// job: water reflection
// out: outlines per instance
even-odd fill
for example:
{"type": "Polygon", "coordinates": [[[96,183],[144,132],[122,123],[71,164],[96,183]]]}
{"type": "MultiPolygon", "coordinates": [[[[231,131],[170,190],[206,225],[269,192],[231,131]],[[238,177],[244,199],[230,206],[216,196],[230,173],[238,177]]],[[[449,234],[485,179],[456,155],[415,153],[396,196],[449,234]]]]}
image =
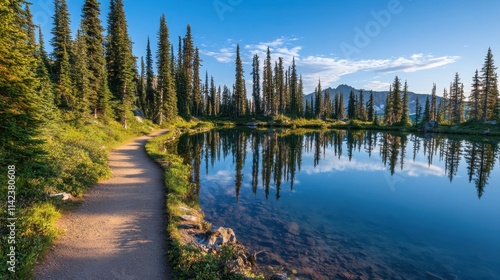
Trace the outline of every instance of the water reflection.
{"type": "Polygon", "coordinates": [[[261,185],[268,200],[270,195],[270,189],[274,188],[276,201],[280,199],[283,183],[287,183],[293,191],[297,172],[301,171],[303,153],[313,153],[313,167],[304,172],[328,172],[335,170],[355,169],[362,170],[381,170],[386,169],[390,176],[400,173],[414,177],[424,175],[442,176],[446,175],[452,184],[461,164],[466,164],[468,180],[476,186],[478,199],[482,197],[499,153],[498,139],[480,141],[436,136],[432,137],[409,134],[399,134],[371,131],[307,131],[229,129],[225,130],[216,130],[192,135],[184,134],[171,148],[184,157],[184,161],[193,167],[193,182],[200,184],[200,170],[204,164],[206,175],[218,160],[231,157],[235,174],[234,178],[235,198],[238,202],[243,180],[247,151],[251,152],[251,175],[250,182],[252,191],[255,195],[261,185]],[[355,151],[359,152],[363,150],[370,157],[379,155],[382,165],[378,165],[371,162],[357,162],[354,156],[355,151]],[[418,157],[424,155],[427,166],[418,161],[418,157]],[[444,164],[444,170],[434,164],[435,160],[444,164]],[[408,152],[414,153],[411,157],[406,156],[408,152]]]}

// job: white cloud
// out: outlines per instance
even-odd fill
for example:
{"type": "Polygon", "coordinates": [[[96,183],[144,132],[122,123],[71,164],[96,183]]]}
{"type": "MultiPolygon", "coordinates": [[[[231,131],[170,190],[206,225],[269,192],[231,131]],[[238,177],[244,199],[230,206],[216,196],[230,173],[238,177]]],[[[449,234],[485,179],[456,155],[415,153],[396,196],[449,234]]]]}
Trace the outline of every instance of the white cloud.
{"type": "Polygon", "coordinates": [[[386,169],[382,163],[365,162],[359,161],[355,159],[350,160],[346,157],[342,156],[343,157],[338,158],[334,155],[332,150],[327,150],[326,153],[325,158],[321,160],[319,164],[315,167],[312,165],[306,165],[301,169],[307,174],[326,173],[350,170],[361,171],[382,171],[386,169]]]}
{"type": "MultiPolygon", "coordinates": [[[[461,57],[457,56],[444,56],[436,57],[430,54],[425,55],[421,53],[416,53],[409,56],[405,56],[382,59],[370,59],[358,60],[342,59],[332,56],[321,56],[315,55],[301,56],[301,52],[303,48],[299,43],[301,39],[295,38],[290,38],[282,36],[274,40],[265,42],[261,42],[254,44],[247,44],[242,47],[242,56],[245,64],[251,64],[252,56],[257,53],[261,59],[261,67],[266,56],[267,48],[270,48],[272,62],[277,61],[280,56],[284,59],[285,68],[292,64],[292,58],[295,58],[298,69],[302,75],[304,84],[304,93],[312,92],[320,79],[324,88],[329,86],[340,79],[343,76],[364,71],[370,71],[375,75],[399,72],[413,72],[441,67],[455,62],[461,57]]],[[[218,61],[224,63],[229,63],[234,61],[235,53],[235,43],[231,40],[226,40],[226,46],[215,51],[201,50],[202,54],[213,57],[218,61]]],[[[383,89],[388,87],[388,83],[384,83],[379,81],[373,81],[366,85],[366,89],[383,89]]]]}
{"type": "Polygon", "coordinates": [[[282,57],[285,65],[292,65],[292,58],[298,59],[300,55],[299,53],[302,49],[302,46],[295,46],[291,44],[299,39],[295,38],[288,38],[283,36],[272,41],[266,42],[261,42],[257,44],[248,44],[243,47],[251,53],[249,57],[253,57],[254,54],[257,54],[263,60],[265,59],[268,46],[271,52],[271,61],[277,61],[279,57],[282,57]]]}
{"type": "Polygon", "coordinates": [[[343,76],[362,71],[370,71],[383,73],[406,72],[411,72],[440,67],[457,61],[460,57],[456,56],[449,56],[435,57],[431,55],[415,54],[408,57],[403,57],[387,59],[352,60],[318,56],[309,56],[299,60],[297,63],[303,73],[305,92],[312,91],[320,78],[323,85],[329,85],[338,80],[343,76]]]}
{"type": "Polygon", "coordinates": [[[233,61],[233,57],[235,56],[235,50],[231,48],[221,48],[217,51],[210,51],[200,50],[200,53],[214,58],[218,61],[224,63],[228,63],[232,61],[233,61]]]}
{"type": "MultiPolygon", "coordinates": [[[[388,172],[387,167],[381,162],[375,162],[372,160],[360,160],[353,158],[349,161],[348,157],[342,156],[339,158],[335,155],[333,150],[329,149],[325,151],[325,156],[320,160],[319,164],[315,167],[312,165],[305,165],[302,169],[306,174],[327,173],[349,171],[379,171],[388,172]]],[[[429,165],[425,162],[411,161],[407,161],[404,165],[404,169],[401,175],[410,177],[429,176],[443,176],[446,174],[444,169],[435,165],[429,165]]]]}
{"type": "Polygon", "coordinates": [[[406,172],[408,176],[414,177],[418,177],[421,175],[444,176],[446,173],[444,169],[440,167],[435,165],[430,165],[429,167],[428,163],[422,162],[405,162],[404,168],[404,172],[406,172]]]}
{"type": "Polygon", "coordinates": [[[376,80],[372,80],[374,81],[371,81],[365,85],[364,86],[365,89],[370,90],[388,90],[391,83],[387,82],[383,82],[376,80]]]}
{"type": "Polygon", "coordinates": [[[213,181],[221,183],[225,183],[230,182],[234,180],[234,176],[232,171],[228,170],[219,170],[213,175],[207,175],[206,178],[207,181],[213,181]]]}
{"type": "Polygon", "coordinates": [[[353,61],[345,59],[340,59],[328,57],[314,56],[308,56],[297,62],[298,66],[303,74],[304,87],[306,92],[312,91],[317,84],[320,78],[323,86],[332,84],[338,80],[343,76],[365,70],[373,69],[377,69],[390,62],[389,60],[367,60],[353,61]]]}

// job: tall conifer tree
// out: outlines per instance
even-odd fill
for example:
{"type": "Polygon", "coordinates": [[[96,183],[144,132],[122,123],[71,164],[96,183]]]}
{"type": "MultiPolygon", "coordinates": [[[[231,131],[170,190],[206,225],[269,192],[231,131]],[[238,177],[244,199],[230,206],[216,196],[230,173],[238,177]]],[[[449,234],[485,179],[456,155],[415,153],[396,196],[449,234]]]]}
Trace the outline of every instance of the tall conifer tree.
{"type": "Polygon", "coordinates": [[[367,106],[367,115],[368,121],[372,122],[374,121],[374,117],[376,113],[375,110],[375,104],[374,99],[373,90],[371,90],[367,106]]]}
{"type": "Polygon", "coordinates": [[[476,68],[475,74],[473,78],[471,93],[469,97],[470,104],[471,118],[475,121],[479,121],[479,118],[483,116],[481,113],[482,113],[481,99],[481,83],[478,70],[476,68]]]}
{"type": "Polygon", "coordinates": [[[352,120],[358,119],[357,118],[357,106],[356,97],[355,93],[353,89],[351,89],[348,102],[348,118],[352,120]]]}
{"type": "Polygon", "coordinates": [[[235,104],[236,116],[240,117],[245,114],[245,102],[246,98],[245,93],[245,89],[243,67],[242,61],[240,55],[240,48],[238,43],[236,51],[236,63],[235,86],[234,94],[235,98],[235,104]]]}
{"type": "Polygon", "coordinates": [[[437,102],[436,88],[436,84],[434,82],[431,94],[430,114],[430,116],[431,120],[436,120],[437,102]]]}
{"type": "Polygon", "coordinates": [[[496,69],[491,48],[489,48],[481,71],[481,78],[482,94],[481,99],[483,116],[482,117],[483,123],[490,119],[494,118],[499,116],[494,116],[494,112],[497,106],[497,102],[499,95],[497,81],[496,69]]]}
{"type": "Polygon", "coordinates": [[[403,91],[402,108],[401,125],[405,126],[407,125],[411,125],[411,122],[409,116],[409,103],[408,88],[407,81],[405,81],[403,91]]]}
{"type": "Polygon", "coordinates": [[[264,114],[267,115],[273,114],[274,104],[273,80],[273,76],[271,62],[271,54],[269,46],[267,49],[266,58],[264,65],[263,74],[263,93],[264,107],[263,105],[264,110],[264,114]]]}
{"type": "Polygon", "coordinates": [[[193,94],[193,107],[192,114],[198,117],[201,116],[202,112],[203,105],[202,104],[202,94],[200,74],[201,60],[199,54],[199,49],[195,48],[193,64],[193,90],[192,88],[193,94]]]}
{"type": "Polygon", "coordinates": [[[89,58],[87,55],[87,50],[86,41],[84,36],[84,32],[78,30],[75,42],[73,47],[74,55],[72,68],[71,72],[73,76],[72,79],[74,82],[75,88],[74,86],[75,95],[77,100],[75,104],[80,115],[83,116],[87,115],[91,112],[90,110],[91,102],[96,100],[91,100],[91,96],[90,73],[88,70],[89,58]]]}
{"type": "Polygon", "coordinates": [[[71,51],[71,41],[70,18],[67,5],[66,0],[55,0],[54,3],[55,9],[55,13],[53,17],[54,21],[54,25],[52,31],[53,37],[51,41],[53,48],[53,54],[52,54],[54,62],[52,72],[54,74],[53,79],[56,84],[56,96],[57,104],[62,108],[71,109],[75,104],[75,99],[71,77],[70,61],[71,51]]]}
{"type": "Polygon", "coordinates": [[[114,109],[118,119],[124,127],[127,127],[127,117],[131,114],[132,106],[135,100],[135,91],[136,87],[135,80],[135,58],[132,52],[132,43],[129,36],[126,18],[124,9],[123,0],[111,0],[108,18],[108,32],[106,56],[108,75],[109,87],[116,105],[114,109]]]}
{"type": "Polygon", "coordinates": [[[39,145],[40,141],[35,138],[40,128],[43,124],[43,113],[40,107],[41,100],[40,96],[36,91],[38,80],[32,68],[36,63],[33,53],[33,47],[28,44],[28,36],[23,26],[26,22],[24,17],[21,13],[24,1],[14,0],[12,1],[0,1],[0,49],[0,95],[0,118],[2,125],[0,125],[0,162],[1,166],[16,165],[18,171],[27,162],[35,162],[43,155],[39,145]],[[7,64],[10,67],[2,67],[7,64]]]}
{"type": "Polygon", "coordinates": [[[153,58],[151,49],[150,44],[150,40],[148,36],[146,51],[146,81],[145,96],[145,100],[146,116],[151,119],[155,118],[155,112],[158,112],[154,108],[158,108],[155,103],[155,99],[156,93],[154,84],[155,76],[153,68],[153,58]]]}
{"type": "Polygon", "coordinates": [[[392,119],[391,123],[397,123],[401,121],[402,115],[403,107],[401,99],[401,82],[398,76],[396,76],[393,83],[392,88],[392,115],[391,119],[392,119]]]}
{"type": "Polygon", "coordinates": [[[157,96],[155,104],[157,115],[157,123],[161,124],[165,121],[173,121],[178,114],[177,107],[177,96],[175,90],[175,83],[172,76],[171,65],[170,47],[169,34],[165,15],[163,14],[160,19],[160,27],[158,35],[157,65],[158,69],[157,96]]]}
{"type": "Polygon", "coordinates": [[[322,93],[321,82],[319,79],[318,84],[318,85],[316,88],[316,92],[314,102],[314,112],[315,116],[317,119],[321,119],[323,116],[323,108],[322,93]]]}
{"type": "Polygon", "coordinates": [[[345,119],[345,111],[344,98],[344,94],[342,93],[340,93],[339,100],[338,113],[338,119],[345,119]]]}
{"type": "Polygon", "coordinates": [[[261,114],[261,108],[260,87],[260,76],[259,57],[256,53],[253,57],[252,66],[252,82],[253,80],[252,95],[253,101],[255,114],[257,115],[261,114]]]}
{"type": "Polygon", "coordinates": [[[105,38],[104,40],[102,23],[100,19],[100,3],[96,0],[85,0],[82,10],[82,15],[81,26],[82,34],[85,40],[86,50],[89,85],[89,94],[88,98],[89,102],[89,110],[94,113],[94,117],[99,113],[105,115],[109,115],[110,111],[109,109],[110,92],[108,87],[107,78],[106,61],[104,47],[105,38]]]}
{"type": "Polygon", "coordinates": [[[179,92],[177,92],[178,104],[178,110],[179,114],[185,118],[189,118],[191,114],[190,110],[192,106],[193,75],[193,71],[194,51],[193,42],[190,25],[188,23],[186,30],[186,34],[182,41],[182,56],[178,59],[183,61],[178,67],[180,68],[177,70],[181,73],[180,82],[181,87],[179,88],[179,92]]]}
{"type": "Polygon", "coordinates": [[[303,104],[304,100],[304,95],[303,88],[304,90],[303,84],[302,75],[300,75],[297,87],[296,108],[297,115],[298,117],[302,117],[303,116],[304,106],[303,104]]]}

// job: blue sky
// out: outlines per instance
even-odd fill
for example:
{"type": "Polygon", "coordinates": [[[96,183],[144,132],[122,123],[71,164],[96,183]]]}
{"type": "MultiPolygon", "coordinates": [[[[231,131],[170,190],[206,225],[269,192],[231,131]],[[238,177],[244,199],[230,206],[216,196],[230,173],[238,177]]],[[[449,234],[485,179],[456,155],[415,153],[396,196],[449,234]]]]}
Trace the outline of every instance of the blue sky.
{"type": "MultiPolygon", "coordinates": [[[[448,86],[457,71],[460,75],[468,96],[474,71],[481,68],[488,48],[491,47],[494,55],[500,52],[500,1],[490,0],[467,1],[463,0],[447,1],[402,0],[347,1],[319,0],[314,1],[282,0],[152,0],[145,1],[124,0],[130,34],[134,43],[134,52],[137,57],[145,56],[146,37],[150,36],[153,52],[156,52],[156,39],[161,13],[166,14],[172,44],[177,48],[178,36],[184,36],[187,24],[191,25],[195,45],[199,47],[203,61],[203,71],[213,75],[217,84],[233,85],[234,81],[234,63],[236,44],[240,44],[247,83],[251,81],[251,65],[253,53],[259,54],[262,66],[266,49],[269,45],[274,60],[281,56],[288,65],[295,56],[298,70],[303,76],[306,94],[312,91],[320,78],[323,88],[346,84],[362,89],[387,90],[395,75],[407,81],[411,92],[430,93],[433,83],[437,84],[438,94],[442,94],[443,88],[448,86]]],[[[42,25],[46,43],[51,39],[53,7],[52,0],[33,0],[32,10],[35,23],[42,25]]],[[[73,31],[78,28],[83,0],[67,0],[71,15],[73,31]]],[[[101,1],[102,19],[105,24],[109,1],[101,1]]]]}

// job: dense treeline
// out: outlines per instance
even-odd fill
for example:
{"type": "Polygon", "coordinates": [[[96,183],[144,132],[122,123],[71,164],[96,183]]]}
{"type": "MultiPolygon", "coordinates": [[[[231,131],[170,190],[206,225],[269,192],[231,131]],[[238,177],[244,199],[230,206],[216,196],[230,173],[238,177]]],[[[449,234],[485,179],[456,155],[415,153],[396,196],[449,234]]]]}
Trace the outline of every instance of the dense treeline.
{"type": "Polygon", "coordinates": [[[126,22],[121,1],[112,1],[108,30],[116,29],[113,36],[105,37],[99,17],[99,2],[92,0],[84,1],[80,26],[75,38],[71,38],[68,8],[65,0],[55,0],[51,43],[53,50],[51,54],[46,53],[42,29],[33,23],[29,2],[20,0],[0,1],[0,172],[0,185],[7,186],[7,170],[14,171],[11,188],[0,187],[0,218],[15,218],[15,244],[6,239],[12,234],[6,223],[0,223],[0,274],[10,279],[30,279],[36,259],[49,247],[57,232],[54,224],[59,214],[60,200],[48,197],[47,193],[65,192],[78,196],[110,174],[107,164],[107,153],[115,145],[135,135],[151,131],[151,123],[144,119],[142,124],[130,116],[135,96],[135,59],[132,55],[130,40],[126,30],[119,26],[126,22]],[[8,263],[7,259],[11,253],[15,252],[15,261],[8,263]]]}
{"type": "Polygon", "coordinates": [[[343,94],[336,94],[334,100],[330,100],[330,96],[326,91],[322,91],[320,81],[313,94],[313,98],[306,102],[304,116],[308,118],[341,120],[346,119],[372,122],[376,124],[383,123],[387,125],[406,126],[413,124],[417,125],[430,121],[436,121],[440,123],[458,124],[468,121],[485,123],[499,118],[500,98],[498,87],[498,79],[491,49],[489,49],[480,74],[477,69],[474,76],[470,95],[467,101],[464,92],[464,85],[461,81],[460,75],[456,73],[449,88],[445,88],[440,103],[437,98],[436,85],[433,85],[430,97],[426,99],[425,104],[421,104],[417,97],[416,102],[416,111],[413,121],[410,120],[408,85],[406,80],[403,84],[397,75],[390,87],[384,106],[383,115],[381,121],[375,109],[373,92],[370,92],[368,100],[365,104],[365,95],[362,89],[358,95],[351,89],[346,109],[344,105],[343,94]]]}
{"type": "MultiPolygon", "coordinates": [[[[100,18],[100,4],[95,0],[86,0],[82,9],[80,25],[75,38],[71,38],[70,19],[66,0],[55,0],[51,45],[54,49],[49,57],[45,52],[40,28],[37,43],[35,33],[36,26],[31,21],[29,6],[19,0],[17,13],[23,14],[26,40],[34,49],[38,63],[38,78],[44,80],[44,90],[55,96],[45,101],[59,106],[64,118],[76,119],[101,116],[114,118],[127,128],[127,120],[132,119],[132,110],[138,107],[146,117],[161,125],[173,121],[179,116],[185,118],[215,116],[229,117],[286,115],[293,118],[325,119],[348,119],[402,126],[411,125],[408,104],[408,85],[396,76],[391,86],[384,108],[383,116],[376,111],[372,94],[350,92],[349,100],[343,100],[343,94],[331,98],[318,82],[313,98],[304,103],[302,76],[298,75],[295,58],[287,68],[282,57],[272,62],[270,48],[268,48],[262,65],[257,53],[252,58],[252,91],[247,93],[242,59],[239,44],[236,48],[235,81],[233,85],[216,86],[214,77],[205,72],[205,81],[200,76],[201,58],[193,40],[191,26],[187,25],[185,37],[178,37],[177,55],[171,42],[165,15],[159,17],[158,42],[155,58],[148,37],[147,42],[146,57],[137,61],[132,52],[132,42],[127,30],[127,21],[122,0],[111,0],[107,21],[106,36],[100,18]],[[156,72],[152,64],[157,66],[156,72]]],[[[443,91],[443,102],[437,102],[436,85],[433,86],[431,99],[424,104],[417,104],[416,124],[431,120],[459,123],[469,119],[485,122],[498,117],[498,81],[492,53],[489,49],[483,68],[474,77],[468,104],[465,99],[463,85],[457,72],[448,90],[443,91]]]]}

